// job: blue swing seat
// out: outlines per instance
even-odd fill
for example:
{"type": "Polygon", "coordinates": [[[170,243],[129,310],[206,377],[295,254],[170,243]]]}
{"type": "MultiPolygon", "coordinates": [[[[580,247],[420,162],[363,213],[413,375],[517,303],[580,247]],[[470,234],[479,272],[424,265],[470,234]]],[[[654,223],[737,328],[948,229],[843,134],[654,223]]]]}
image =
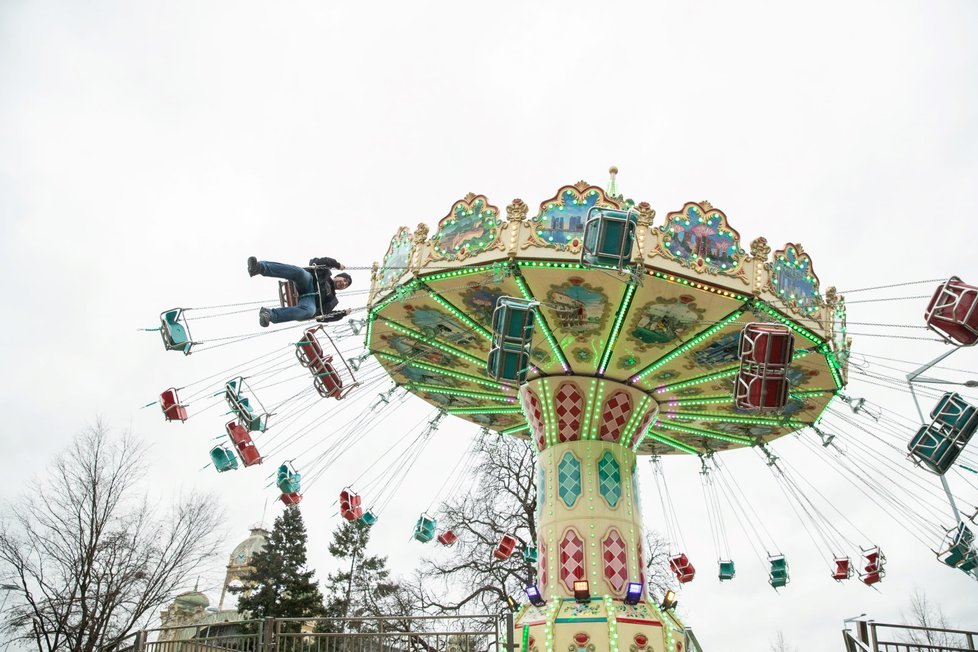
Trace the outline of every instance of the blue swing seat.
{"type": "Polygon", "coordinates": [[[915,462],[938,475],[944,475],[952,466],[978,428],[978,408],[968,403],[957,393],[949,392],[944,394],[930,414],[932,422],[921,427],[908,445],[908,449],[915,462]]]}
{"type": "Polygon", "coordinates": [[[419,518],[415,526],[413,534],[413,538],[423,543],[429,542],[435,537],[436,520],[426,514],[422,514],[419,518]]]}
{"type": "Polygon", "coordinates": [[[293,470],[289,464],[282,464],[277,471],[277,478],[276,485],[283,494],[291,494],[298,493],[300,489],[301,474],[293,470]]]}
{"type": "Polygon", "coordinates": [[[584,230],[581,262],[586,265],[609,267],[623,269],[631,257],[638,216],[636,212],[594,207],[590,209],[584,230]]]}
{"type": "Polygon", "coordinates": [[[769,558],[770,565],[769,578],[769,584],[774,588],[783,588],[789,581],[788,566],[784,555],[778,555],[769,558]]]}
{"type": "Polygon", "coordinates": [[[160,332],[166,350],[182,351],[186,356],[190,353],[194,343],[191,339],[189,327],[183,316],[184,309],[180,308],[176,308],[163,312],[160,316],[161,325],[160,332]]]}
{"type": "Polygon", "coordinates": [[[492,346],[487,359],[487,373],[497,380],[505,380],[520,383],[524,382],[529,369],[530,351],[534,328],[536,302],[504,296],[498,298],[492,319],[492,346]]]}
{"type": "Polygon", "coordinates": [[[730,560],[719,560],[719,580],[722,581],[732,580],[736,574],[734,561],[730,560]]]}
{"type": "Polygon", "coordinates": [[[238,467],[238,461],[234,454],[223,446],[215,446],[210,452],[210,456],[211,460],[218,472],[223,472],[231,470],[236,470],[238,467]]]}
{"type": "Polygon", "coordinates": [[[244,394],[246,389],[244,379],[240,377],[229,381],[225,385],[224,397],[231,411],[243,425],[253,432],[265,432],[269,415],[263,409],[259,412],[252,407],[250,398],[244,394]]]}

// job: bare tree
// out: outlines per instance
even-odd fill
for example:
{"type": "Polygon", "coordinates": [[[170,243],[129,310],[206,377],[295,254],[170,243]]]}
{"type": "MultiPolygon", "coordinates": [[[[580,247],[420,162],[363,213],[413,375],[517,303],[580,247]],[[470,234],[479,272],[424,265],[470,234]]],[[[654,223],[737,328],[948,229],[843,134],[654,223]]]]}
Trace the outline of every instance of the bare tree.
{"type": "Polygon", "coordinates": [[[922,589],[915,587],[911,593],[910,600],[909,613],[902,614],[903,619],[908,625],[929,629],[923,630],[907,630],[905,636],[909,643],[933,646],[940,648],[945,646],[950,649],[962,647],[965,642],[959,639],[959,635],[940,630],[952,629],[940,605],[933,603],[922,589]]]}
{"type": "Polygon", "coordinates": [[[771,652],[796,652],[797,648],[790,646],[786,641],[784,637],[783,631],[779,630],[775,639],[771,644],[770,648],[771,652]]]}
{"type": "Polygon", "coordinates": [[[146,493],[137,489],[145,470],[145,445],[131,436],[112,437],[101,422],[76,437],[70,447],[53,461],[44,479],[38,482],[12,506],[5,507],[0,533],[0,579],[11,592],[11,605],[0,614],[0,627],[9,640],[31,645],[40,651],[92,652],[148,625],[154,611],[171,598],[216,552],[219,509],[212,500],[190,495],[163,515],[150,501],[146,493]]]}
{"type": "MultiPolygon", "coordinates": [[[[441,507],[438,517],[439,523],[451,528],[459,537],[448,560],[427,558],[413,581],[402,581],[403,588],[412,594],[415,607],[436,614],[495,613],[507,606],[507,595],[521,600],[524,586],[535,581],[536,564],[524,562],[521,550],[536,545],[537,537],[535,517],[537,502],[535,454],[531,443],[520,439],[485,432],[475,444],[476,475],[469,493],[450,497],[441,507]],[[518,541],[517,550],[510,558],[500,561],[491,554],[504,534],[512,534],[518,541]]],[[[662,538],[652,532],[647,538],[646,578],[652,590],[661,596],[672,584],[668,563],[667,546],[662,538]]]]}

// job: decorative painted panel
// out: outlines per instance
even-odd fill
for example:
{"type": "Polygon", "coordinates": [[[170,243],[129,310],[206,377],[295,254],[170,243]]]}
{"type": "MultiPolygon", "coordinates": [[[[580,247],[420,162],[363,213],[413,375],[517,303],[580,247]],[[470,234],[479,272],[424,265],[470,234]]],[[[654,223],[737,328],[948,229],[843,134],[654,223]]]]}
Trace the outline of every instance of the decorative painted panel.
{"type": "Polygon", "coordinates": [[[409,261],[412,249],[412,243],[409,228],[401,227],[392,239],[384,259],[378,280],[379,287],[386,288],[407,271],[409,261]]]}
{"type": "Polygon", "coordinates": [[[546,597],[549,577],[547,563],[548,563],[547,554],[548,551],[542,537],[538,544],[538,569],[541,595],[546,597]]]}
{"type": "Polygon", "coordinates": [[[572,593],[574,581],[582,580],[585,576],[584,559],[584,542],[574,529],[570,528],[565,533],[559,545],[559,559],[560,579],[565,585],[568,591],[572,593]]]}
{"type": "Polygon", "coordinates": [[[599,489],[602,496],[611,508],[615,508],[620,500],[622,495],[621,478],[620,466],[614,456],[610,451],[606,451],[598,462],[599,489]]]}
{"type": "Polygon", "coordinates": [[[623,590],[628,579],[626,544],[616,528],[611,528],[602,543],[604,575],[616,594],[623,590]]]}
{"type": "Polygon", "coordinates": [[[640,423],[633,436],[630,446],[634,450],[640,443],[650,427],[658,415],[658,407],[654,407],[648,411],[640,423]]]}
{"type": "Polygon", "coordinates": [[[695,270],[713,273],[734,274],[741,265],[744,253],[740,247],[740,237],[737,231],[728,226],[725,215],[720,211],[711,207],[705,203],[687,203],[682,211],[668,214],[664,224],[659,230],[663,234],[662,241],[666,255],[670,256],[685,266],[695,270]]]}
{"type": "Polygon", "coordinates": [[[811,315],[817,312],[821,299],[819,292],[819,280],[813,271],[811,258],[803,250],[801,245],[788,243],[783,250],[775,251],[770,267],[770,289],[784,301],[785,305],[805,315],[811,315]]]}
{"type": "Polygon", "coordinates": [[[577,457],[569,451],[566,451],[558,465],[558,495],[568,508],[572,508],[582,492],[581,464],[577,457]]]}
{"type": "Polygon", "coordinates": [[[562,251],[577,252],[581,250],[583,231],[589,209],[596,206],[622,209],[622,204],[607,197],[602,189],[582,181],[572,186],[565,186],[559,190],[555,196],[541,204],[539,214],[531,219],[532,233],[530,240],[532,244],[553,248],[562,251]]]}
{"type": "Polygon", "coordinates": [[[546,501],[546,486],[545,482],[546,478],[546,472],[544,466],[538,462],[537,473],[537,509],[541,511],[546,501]]]}
{"type": "Polygon", "coordinates": [[[534,392],[524,386],[521,390],[520,395],[524,413],[530,426],[537,444],[538,450],[542,451],[546,445],[542,409],[540,402],[534,392]]]}
{"type": "Polygon", "coordinates": [[[628,420],[632,410],[632,404],[631,399],[625,391],[619,391],[612,394],[605,402],[602,409],[599,435],[600,439],[614,443],[618,443],[622,431],[628,420]]]}
{"type": "Polygon", "coordinates": [[[584,397],[580,389],[574,383],[566,382],[559,386],[554,396],[554,408],[557,416],[558,436],[561,442],[573,441],[580,438],[580,434],[584,397]]]}
{"type": "Polygon", "coordinates": [[[438,257],[449,260],[463,259],[491,248],[498,238],[500,227],[499,211],[495,206],[491,206],[485,196],[469,194],[463,199],[456,202],[447,216],[440,221],[436,232],[432,239],[434,253],[438,257]]]}

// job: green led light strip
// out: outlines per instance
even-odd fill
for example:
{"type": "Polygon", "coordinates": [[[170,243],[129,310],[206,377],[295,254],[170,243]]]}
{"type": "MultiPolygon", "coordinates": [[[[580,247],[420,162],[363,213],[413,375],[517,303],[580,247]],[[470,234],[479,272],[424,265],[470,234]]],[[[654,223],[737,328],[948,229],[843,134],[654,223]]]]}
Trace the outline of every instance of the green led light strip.
{"type": "Polygon", "coordinates": [[[375,318],[372,313],[368,314],[364,345],[369,351],[370,348],[370,344],[373,327],[373,323],[375,318]]]}
{"type": "Polygon", "coordinates": [[[744,309],[738,309],[716,324],[707,329],[684,344],[645,368],[630,379],[629,383],[633,385],[640,381],[646,376],[657,369],[696,346],[722,329],[732,322],[738,319],[743,313],[744,309]]]}
{"type": "Polygon", "coordinates": [[[542,393],[541,399],[543,410],[545,437],[548,446],[552,446],[556,444],[558,440],[557,425],[553,402],[551,398],[550,388],[548,379],[544,378],[541,383],[542,393]]]}
{"type": "Polygon", "coordinates": [[[610,334],[608,341],[598,366],[597,376],[603,376],[617,340],[626,315],[630,307],[636,288],[634,284],[629,284],[627,287],[610,334]]]}
{"type": "Polygon", "coordinates": [[[685,381],[663,386],[656,388],[656,393],[664,393],[694,385],[735,375],[739,372],[739,365],[735,367],[685,381]]]}
{"type": "Polygon", "coordinates": [[[583,419],[581,423],[581,438],[586,440],[590,438],[589,436],[590,426],[593,416],[595,405],[597,386],[597,380],[592,378],[590,381],[590,390],[589,388],[583,419]]]}
{"type": "Polygon", "coordinates": [[[525,423],[520,425],[511,427],[500,431],[499,430],[500,434],[507,435],[511,435],[516,434],[525,430],[529,430],[530,428],[529,423],[525,423]]]}
{"type": "Polygon", "coordinates": [[[591,416],[591,421],[589,425],[589,431],[585,439],[595,440],[598,438],[599,426],[601,420],[599,416],[601,411],[601,407],[604,402],[604,397],[606,386],[606,382],[598,382],[598,393],[593,404],[593,408],[591,416]]]}
{"type": "Polygon", "coordinates": [[[389,319],[380,317],[383,322],[391,327],[424,343],[429,344],[447,353],[464,359],[478,366],[483,367],[487,362],[468,353],[430,338],[419,332],[415,331],[389,319]]]}
{"type": "Polygon", "coordinates": [[[684,399],[670,399],[663,402],[667,407],[671,406],[701,405],[716,404],[731,403],[735,400],[732,394],[731,395],[713,396],[684,399]]]}
{"type": "Polygon", "coordinates": [[[762,302],[754,304],[760,309],[797,333],[801,335],[810,341],[815,344],[823,344],[825,340],[807,329],[798,325],[777,311],[762,302]]]}
{"type": "Polygon", "coordinates": [[[579,263],[540,261],[526,261],[522,260],[517,262],[517,263],[520,268],[525,267],[570,269],[586,271],[590,268],[579,263]]]}
{"type": "Polygon", "coordinates": [[[694,428],[683,426],[676,424],[663,422],[660,420],[658,424],[660,427],[681,432],[739,444],[747,446],[753,446],[754,440],[747,438],[694,428]]]}
{"type": "Polygon", "coordinates": [[[500,268],[505,268],[508,263],[497,263],[499,262],[477,266],[468,266],[455,270],[427,275],[420,278],[424,281],[428,282],[441,280],[447,278],[467,276],[488,271],[494,271],[500,268]]]}
{"type": "Polygon", "coordinates": [[[715,421],[729,423],[743,423],[755,425],[773,425],[798,429],[806,427],[810,424],[796,420],[760,417],[748,417],[731,415],[727,413],[706,412],[698,413],[689,413],[667,412],[661,415],[669,419],[715,421]]]}
{"type": "Polygon", "coordinates": [[[410,391],[429,392],[429,393],[469,397],[504,402],[514,402],[516,397],[512,395],[479,392],[468,390],[455,389],[447,386],[420,384],[406,384],[404,387],[410,391]]]}
{"type": "Polygon", "coordinates": [[[827,362],[831,372],[837,390],[841,389],[845,386],[842,380],[841,373],[841,367],[835,359],[835,355],[829,350],[820,351],[827,362]]]}
{"type": "Polygon", "coordinates": [[[655,277],[674,284],[687,286],[711,292],[743,302],[750,300],[750,297],[733,292],[729,290],[718,288],[682,277],[657,271],[652,271],[651,274],[655,277]]]}
{"type": "Polygon", "coordinates": [[[789,393],[789,397],[799,399],[809,397],[820,396],[828,394],[835,394],[834,390],[822,389],[817,390],[809,390],[793,392],[789,393]]]}
{"type": "Polygon", "coordinates": [[[644,396],[637,409],[633,410],[629,419],[622,431],[619,442],[626,446],[631,439],[641,420],[645,414],[645,409],[651,399],[648,395],[644,396]]]}
{"type": "Polygon", "coordinates": [[[401,299],[413,293],[418,283],[416,279],[413,279],[404,285],[394,288],[388,296],[378,304],[370,308],[369,313],[370,316],[377,316],[378,313],[392,303],[401,299]]]}
{"type": "Polygon", "coordinates": [[[646,436],[647,438],[652,439],[680,451],[690,454],[699,454],[700,450],[693,447],[662,433],[654,432],[652,428],[650,428],[646,436]]]}
{"type": "Polygon", "coordinates": [[[404,358],[380,351],[374,351],[373,354],[377,356],[402,365],[414,367],[442,374],[444,375],[504,391],[515,391],[515,388],[492,380],[479,377],[450,370],[430,364],[404,358]]]}
{"type": "MultiPolygon", "coordinates": [[[[548,324],[539,307],[534,307],[535,319],[535,323],[540,329],[562,367],[566,371],[570,371],[570,367],[564,354],[556,341],[548,324]]],[[[523,298],[530,301],[534,300],[533,295],[522,276],[516,275],[514,279],[523,296],[523,298]]]]}
{"type": "Polygon", "coordinates": [[[430,297],[447,310],[485,338],[490,341],[492,340],[492,333],[486,329],[480,324],[475,321],[467,314],[461,311],[448,301],[439,295],[435,290],[431,290],[430,297]]]}
{"type": "Polygon", "coordinates": [[[466,407],[464,408],[449,408],[444,411],[450,414],[460,415],[469,414],[522,414],[522,407],[500,407],[496,408],[478,407],[466,407]]]}

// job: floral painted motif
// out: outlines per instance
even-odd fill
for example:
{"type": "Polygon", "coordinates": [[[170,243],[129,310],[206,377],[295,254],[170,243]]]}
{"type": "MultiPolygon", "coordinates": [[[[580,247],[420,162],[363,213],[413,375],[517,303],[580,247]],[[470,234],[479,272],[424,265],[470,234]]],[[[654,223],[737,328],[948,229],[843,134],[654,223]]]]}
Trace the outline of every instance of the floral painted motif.
{"type": "Polygon", "coordinates": [[[499,212],[497,208],[488,204],[488,200],[482,195],[477,196],[469,194],[465,199],[456,202],[447,216],[440,221],[436,233],[432,239],[434,252],[440,257],[450,260],[462,259],[490,248],[497,238],[500,228],[499,212]]]}
{"type": "Polygon", "coordinates": [[[787,244],[784,249],[775,252],[772,262],[768,264],[770,272],[770,289],[790,308],[805,315],[811,315],[817,311],[821,302],[818,279],[812,269],[812,262],[808,254],[803,252],[801,245],[787,244]]]}
{"type": "Polygon", "coordinates": [[[708,271],[712,273],[733,274],[740,267],[744,253],[740,248],[740,238],[738,233],[728,226],[725,215],[721,211],[696,203],[687,203],[682,211],[668,214],[664,224],[660,229],[663,234],[663,243],[668,254],[685,266],[698,271],[708,271]]]}

